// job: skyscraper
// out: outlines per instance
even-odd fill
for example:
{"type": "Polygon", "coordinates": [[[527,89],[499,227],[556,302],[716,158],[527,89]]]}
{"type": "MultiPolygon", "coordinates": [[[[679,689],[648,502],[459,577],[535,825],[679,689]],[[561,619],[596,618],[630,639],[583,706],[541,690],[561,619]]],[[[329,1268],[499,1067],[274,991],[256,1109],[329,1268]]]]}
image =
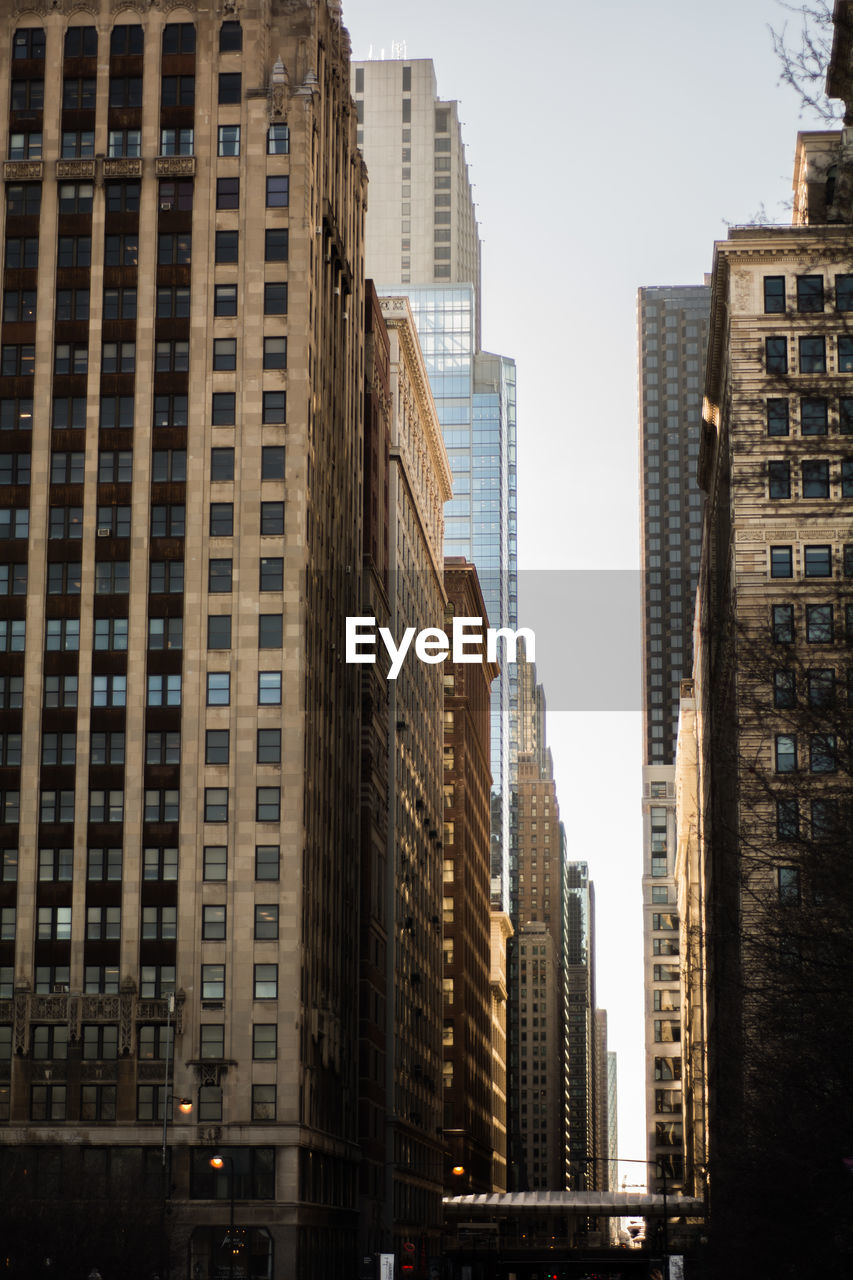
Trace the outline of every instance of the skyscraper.
{"type": "MultiPolygon", "coordinates": [[[[805,133],[797,139],[793,226],[733,228],[714,253],[711,330],[721,336],[709,351],[699,475],[707,500],[699,592],[695,681],[685,713],[678,771],[688,776],[679,842],[689,841],[679,892],[691,914],[680,930],[687,947],[698,937],[704,948],[703,982],[686,985],[691,1053],[684,1082],[687,1120],[698,1129],[693,1147],[708,1159],[685,1170],[697,1190],[708,1180],[712,1244],[739,1277],[758,1267],[806,1273],[849,1264],[851,1220],[845,1150],[851,1123],[851,1016],[845,993],[852,979],[850,938],[853,886],[851,875],[849,758],[842,750],[851,636],[851,475],[853,267],[850,259],[851,160],[847,129],[839,133],[805,133]],[[764,1192],[746,1220],[742,1197],[760,1180],[764,1192]]],[[[829,88],[851,111],[851,6],[840,0],[829,88]]]]}
{"type": "MultiPolygon", "coordinates": [[[[453,475],[453,498],[446,511],[446,553],[474,562],[492,626],[517,626],[516,479],[516,410],[514,361],[480,351],[480,242],[456,104],[439,100],[431,60],[357,62],[352,67],[352,84],[359,120],[358,135],[370,176],[370,200],[367,224],[367,269],[381,293],[404,292],[410,299],[453,475]]],[[[513,668],[503,662],[492,695],[492,748],[493,804],[492,903],[496,910],[509,910],[510,791],[514,775],[513,668]]]]}
{"type": "MultiPolygon", "coordinates": [[[[108,1203],[117,1222],[129,1204],[170,1197],[176,1247],[187,1241],[191,1275],[217,1275],[234,1263],[266,1274],[275,1250],[303,1278],[341,1273],[351,1265],[356,1241],[358,931],[351,926],[358,899],[358,683],[339,658],[344,616],[360,609],[364,180],[349,89],[349,40],[333,0],[260,0],[221,15],[208,7],[134,9],[104,1],[93,9],[7,12],[7,37],[0,55],[0,101],[7,116],[0,391],[8,518],[2,524],[2,688],[0,1042],[5,1046],[0,1115],[4,1196],[26,1225],[28,1204],[87,1196],[86,1222],[108,1203]],[[174,1110],[178,1096],[193,1101],[190,1121],[174,1110]]],[[[26,1232],[4,1246],[26,1251],[26,1232]]]]}
{"type": "Polygon", "coordinates": [[[674,909],[676,843],[674,765],[681,679],[691,671],[693,614],[701,540],[702,498],[696,473],[700,435],[702,378],[709,326],[710,286],[640,288],[638,298],[640,441],[642,518],[641,531],[644,608],[643,651],[643,888],[644,918],[647,1148],[650,1186],[661,1182],[660,1160],[666,1160],[670,1183],[680,1184],[683,1152],[671,1125],[661,1131],[662,1108],[674,1101],[673,1089],[662,1085],[679,1062],[677,1035],[679,1024],[673,993],[673,975],[678,969],[677,913],[674,909]],[[659,1132],[665,1137],[665,1150],[657,1141],[659,1132]]]}

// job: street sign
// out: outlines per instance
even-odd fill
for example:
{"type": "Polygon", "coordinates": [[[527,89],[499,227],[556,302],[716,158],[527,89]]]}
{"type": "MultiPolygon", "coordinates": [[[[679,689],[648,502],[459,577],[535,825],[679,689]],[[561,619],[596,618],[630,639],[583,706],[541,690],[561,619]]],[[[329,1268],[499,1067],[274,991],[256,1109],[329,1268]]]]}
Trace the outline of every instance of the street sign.
{"type": "Polygon", "coordinates": [[[395,1280],[395,1255],[384,1253],[379,1255],[380,1267],[380,1280],[395,1280]]]}

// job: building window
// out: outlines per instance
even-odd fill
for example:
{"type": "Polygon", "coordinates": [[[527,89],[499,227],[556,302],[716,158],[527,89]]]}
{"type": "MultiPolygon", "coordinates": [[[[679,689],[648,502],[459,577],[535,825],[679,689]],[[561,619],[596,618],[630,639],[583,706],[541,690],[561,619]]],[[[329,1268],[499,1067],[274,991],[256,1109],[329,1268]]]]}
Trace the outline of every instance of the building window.
{"type": "Polygon", "coordinates": [[[795,840],[799,838],[799,805],[797,800],[792,798],[785,798],[776,800],[776,824],[777,838],[781,840],[795,840]]]}
{"type": "Polygon", "coordinates": [[[239,209],[239,177],[226,177],[217,179],[216,194],[216,208],[222,210],[239,209]]]}
{"type": "Polygon", "coordinates": [[[220,1060],[224,1058],[224,1024],[202,1024],[200,1028],[200,1058],[207,1060],[220,1060]]]}
{"type": "Polygon", "coordinates": [[[279,909],[277,904],[268,904],[266,905],[256,905],[254,913],[254,939],[259,940],[276,940],[279,935],[279,909]]]}
{"type": "MultiPolygon", "coordinates": [[[[113,158],[127,157],[136,158],[141,157],[141,129],[110,129],[108,136],[108,157],[113,158]]],[[[65,138],[69,135],[63,135],[63,150],[65,146],[65,138]]],[[[86,154],[94,154],[94,147],[86,154]]]]}
{"type": "Polygon", "coordinates": [[[224,940],[226,936],[226,908],[224,904],[203,905],[202,912],[202,940],[224,940]]]}
{"type": "Polygon", "coordinates": [[[289,127],[285,124],[273,124],[269,126],[267,137],[267,153],[271,155],[280,155],[289,154],[290,142],[289,127]]]}
{"type": "MultiPolygon", "coordinates": [[[[89,848],[87,855],[87,878],[91,881],[122,881],[122,848],[89,848]]],[[[41,851],[47,853],[60,854],[71,851],[41,851]]]]}
{"type": "Polygon", "coordinates": [[[218,153],[219,157],[230,156],[240,156],[240,125],[219,125],[218,130],[218,153]]]}
{"type": "Polygon", "coordinates": [[[839,336],[837,341],[838,369],[839,372],[849,372],[853,371],[853,338],[846,336],[839,336]]]}
{"type": "Polygon", "coordinates": [[[215,262],[219,264],[238,262],[238,251],[239,241],[237,231],[216,231],[215,236],[215,262]]]}
{"type": "Polygon", "coordinates": [[[790,474],[790,462],[786,460],[774,460],[768,462],[768,483],[769,491],[768,495],[770,499],[789,499],[791,495],[790,474]]]}
{"type": "Polygon", "coordinates": [[[140,996],[145,999],[161,998],[166,995],[175,991],[175,965],[163,965],[143,965],[140,969],[140,996]]]}
{"type": "Polygon", "coordinates": [[[823,774],[836,772],[837,767],[837,740],[834,734],[811,734],[809,745],[809,764],[810,772],[823,774]]]}
{"type": "Polygon", "coordinates": [[[207,677],[207,706],[230,706],[230,672],[208,672],[207,677]]]}
{"type": "Polygon", "coordinates": [[[765,341],[766,371],[769,374],[785,374],[788,370],[787,339],[782,337],[767,337],[765,341]]]}
{"type": "Polygon", "coordinates": [[[231,617],[227,615],[209,615],[208,620],[207,648],[213,650],[226,650],[231,648],[231,617]]]}
{"type": "Polygon", "coordinates": [[[260,671],[258,678],[258,705],[281,705],[282,699],[282,677],[280,671],[260,671]]]}
{"type": "Polygon", "coordinates": [[[179,594],[183,593],[184,575],[184,566],[183,561],[151,561],[149,567],[149,590],[151,594],[179,594]]]}
{"type": "Polygon", "coordinates": [[[821,336],[802,336],[798,339],[799,357],[799,368],[801,373],[826,373],[825,339],[821,336]]]}
{"type": "Polygon", "coordinates": [[[775,578],[790,578],[793,574],[793,561],[792,546],[773,546],[770,550],[770,577],[775,578]]]}
{"type": "Polygon", "coordinates": [[[141,1122],[152,1121],[161,1121],[166,1113],[166,1094],[169,1086],[157,1084],[147,1084],[137,1086],[137,1120],[141,1122]]]}
{"type": "Polygon", "coordinates": [[[790,604],[772,605],[772,634],[774,642],[788,644],[794,641],[794,607],[790,604]]]}
{"type": "Polygon", "coordinates": [[[167,789],[147,789],[144,793],[144,801],[143,818],[146,823],[175,823],[179,821],[180,811],[180,791],[176,787],[167,789]]]}
{"type": "Polygon", "coordinates": [[[264,845],[258,845],[255,851],[255,881],[279,881],[280,854],[280,846],[264,845]]]}
{"type": "Polygon", "coordinates": [[[282,391],[264,391],[263,398],[262,423],[266,425],[283,425],[286,420],[286,393],[282,391]]]}
{"type": "MultiPolygon", "coordinates": [[[[76,761],[76,733],[72,731],[65,733],[42,733],[42,765],[68,764],[73,765],[76,761]]],[[[15,761],[8,760],[8,750],[6,763],[20,763],[19,759],[15,761]]],[[[20,735],[16,736],[20,739],[20,735]]]]}
{"type": "Polygon", "coordinates": [[[806,605],[806,637],[808,643],[831,643],[833,638],[833,605],[806,605]]]}
{"type": "MultiPolygon", "coordinates": [[[[234,426],[236,421],[236,393],[232,392],[212,392],[211,419],[213,426],[234,426]]],[[[236,340],[234,340],[234,367],[236,367],[236,340]]]]}
{"type": "Polygon", "coordinates": [[[276,1086],[272,1084],[252,1084],[252,1121],[265,1121],[274,1120],[276,1115],[276,1086]]]}
{"type": "Polygon", "coordinates": [[[804,572],[806,577],[832,577],[832,551],[830,545],[814,545],[804,547],[804,572]]]}
{"type": "Polygon", "coordinates": [[[97,789],[89,791],[89,823],[123,823],[124,809],[124,792],[120,789],[105,790],[97,789]]]}
{"type": "Polygon", "coordinates": [[[216,285],[214,291],[214,316],[237,316],[237,285],[216,285]]]}
{"type": "Polygon", "coordinates": [[[84,1025],[82,1029],[82,1054],[83,1060],[115,1060],[118,1056],[118,1025],[84,1025]]]}
{"type": "Polygon", "coordinates": [[[289,175],[268,175],[266,179],[266,204],[268,208],[275,207],[280,208],[289,206],[289,175]]]}
{"type": "Polygon", "coordinates": [[[137,1026],[137,1057],[139,1061],[165,1060],[170,1057],[173,1049],[173,1029],[160,1024],[144,1025],[137,1026]]]}
{"type": "Polygon", "coordinates": [[[849,459],[843,459],[841,463],[841,493],[842,497],[849,497],[853,496],[853,460],[849,459]]]}
{"type": "Polygon", "coordinates": [[[788,905],[798,905],[800,901],[800,880],[799,871],[796,867],[786,866],[777,867],[777,891],[779,902],[788,905]]]}
{"type": "Polygon", "coordinates": [[[71,941],[71,907],[37,907],[37,940],[42,941],[71,941]]]}
{"type": "Polygon", "coordinates": [[[260,786],[256,788],[256,822],[280,822],[280,787],[260,786]]]}
{"type": "Polygon", "coordinates": [[[124,235],[106,235],[104,245],[104,266],[136,266],[138,262],[138,236],[134,233],[124,235]]]}
{"type": "Polygon", "coordinates": [[[178,877],[178,850],[174,847],[146,847],[143,851],[143,879],[147,881],[174,882],[178,877]]]}
{"type": "Polygon", "coordinates": [[[287,366],[287,337],[282,336],[278,337],[264,337],[263,356],[263,369],[268,370],[284,370],[287,366]]]}
{"type": "Polygon", "coordinates": [[[204,793],[204,821],[211,823],[226,823],[228,819],[228,788],[206,787],[204,793]]]}
{"type": "Polygon", "coordinates": [[[182,680],[180,672],[166,675],[156,674],[150,674],[147,679],[148,706],[181,706],[182,680]]]}
{"type": "Polygon", "coordinates": [[[43,29],[34,27],[19,29],[14,32],[12,51],[13,60],[45,60],[45,33],[43,29]]]}
{"type": "Polygon", "coordinates": [[[239,104],[241,100],[241,73],[228,72],[218,74],[218,101],[219,105],[239,104]]]}
{"type": "Polygon", "coordinates": [[[94,641],[93,648],[97,651],[126,651],[128,639],[128,618],[96,618],[94,622],[94,641]]]}
{"type": "Polygon", "coordinates": [[[225,881],[227,877],[227,846],[205,846],[203,853],[203,877],[205,881],[225,881]]]}
{"type": "Polygon", "coordinates": [[[838,274],[835,279],[835,305],[837,311],[848,311],[853,310],[853,275],[847,274],[838,274]]]}
{"type": "Polygon", "coordinates": [[[796,692],[795,673],[789,669],[779,669],[774,672],[774,706],[778,708],[789,708],[796,705],[796,692]]]}
{"type": "Polygon", "coordinates": [[[225,996],[225,964],[203,964],[201,968],[201,989],[202,999],[218,1001],[223,1000],[225,996]]]}
{"type": "Polygon", "coordinates": [[[288,258],[289,244],[289,234],[287,228],[267,228],[265,232],[265,261],[287,262],[288,258]]]}
{"type": "Polygon", "coordinates": [[[272,446],[262,446],[261,457],[261,480],[285,480],[285,457],[284,446],[274,445],[272,446]]]}
{"type": "Polygon", "coordinates": [[[826,800],[812,800],[811,805],[811,823],[812,839],[817,840],[830,839],[838,832],[839,814],[837,801],[828,799],[826,800]]]}
{"type": "Polygon", "coordinates": [[[823,277],[818,275],[797,276],[796,284],[797,288],[797,308],[799,312],[822,312],[824,308],[824,284],[823,277]]]}
{"type": "Polygon", "coordinates": [[[259,588],[260,592],[283,591],[283,557],[261,557],[259,564],[259,588]]]}
{"type": "Polygon", "coordinates": [[[285,315],[287,311],[287,282],[269,282],[264,285],[264,315],[285,315]]]}
{"type": "Polygon", "coordinates": [[[232,589],[232,560],[228,558],[217,558],[209,560],[209,574],[208,589],[210,594],[221,593],[229,593],[232,589]]]}
{"type": "Polygon", "coordinates": [[[152,650],[182,650],[183,625],[182,618],[149,616],[148,629],[148,648],[152,650]]]}
{"type": "Polygon", "coordinates": [[[220,28],[219,37],[219,53],[225,52],[238,51],[242,50],[242,29],[239,21],[225,21],[220,28]]]}
{"type": "Polygon", "coordinates": [[[237,369],[237,338],[214,338],[213,361],[213,366],[215,370],[228,372],[237,369]]]}
{"type": "Polygon", "coordinates": [[[190,232],[175,234],[159,234],[158,239],[158,263],[162,265],[185,265],[190,263],[192,258],[192,237],[190,232]]]}
{"type": "Polygon", "coordinates": [[[801,472],[802,494],[803,498],[829,498],[829,464],[827,460],[819,459],[808,459],[801,462],[801,472]]]}
{"type": "Polygon", "coordinates": [[[175,426],[185,428],[188,424],[188,395],[154,395],[154,407],[153,426],[157,428],[175,426]]]}
{"type": "Polygon", "coordinates": [[[680,1041],[680,1023],[675,1020],[664,1020],[654,1020],[654,1038],[656,1042],[676,1042],[680,1041]]]}
{"type": "Polygon", "coordinates": [[[31,1085],[30,1119],[34,1122],[49,1122],[64,1121],[66,1116],[67,1087],[63,1085],[31,1085]]]}
{"type": "Polygon", "coordinates": [[[277,1025],[273,1024],[253,1024],[253,1060],[265,1061],[277,1059],[277,1025]]]}
{"type": "Polygon", "coordinates": [[[273,649],[282,647],[282,640],[283,618],[281,614],[260,614],[259,619],[259,626],[258,645],[259,649],[273,649]]]}
{"type": "Polygon", "coordinates": [[[769,314],[783,314],[786,308],[785,285],[785,276],[765,276],[764,281],[764,313],[769,314]]]}
{"type": "Polygon", "coordinates": [[[270,763],[277,764],[281,763],[281,729],[257,729],[257,763],[270,763]]]}
{"type": "Polygon", "coordinates": [[[775,738],[775,768],[777,773],[792,773],[796,771],[797,763],[796,736],[788,734],[778,734],[775,738]]]}
{"type": "Polygon", "coordinates": [[[278,964],[254,964],[254,1000],[278,999],[278,964]]]}
{"type": "Polygon", "coordinates": [[[229,764],[229,729],[217,730],[207,729],[205,736],[205,764],[229,764]]]}
{"type": "Polygon", "coordinates": [[[160,136],[160,156],[189,156],[193,154],[194,148],[194,129],[189,127],[181,128],[162,128],[160,136]]]}

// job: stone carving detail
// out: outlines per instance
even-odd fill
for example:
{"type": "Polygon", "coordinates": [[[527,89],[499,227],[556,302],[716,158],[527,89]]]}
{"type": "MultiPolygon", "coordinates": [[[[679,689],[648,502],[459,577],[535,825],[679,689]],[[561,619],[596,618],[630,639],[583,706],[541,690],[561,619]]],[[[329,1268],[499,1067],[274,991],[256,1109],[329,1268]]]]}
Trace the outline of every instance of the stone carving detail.
{"type": "Polygon", "coordinates": [[[4,165],[4,178],[6,181],[43,180],[43,163],[39,161],[6,161],[4,165]]]}
{"type": "Polygon", "coordinates": [[[131,1053],[132,1047],[133,1016],[135,996],[135,991],[130,988],[122,991],[119,998],[120,1002],[119,1029],[119,1053],[122,1055],[131,1053]]]}
{"type": "Polygon", "coordinates": [[[81,1071],[81,1079],[83,1083],[108,1082],[115,1082],[118,1078],[118,1064],[113,1062],[105,1062],[103,1063],[91,1064],[83,1063],[81,1071]]]}
{"type": "Polygon", "coordinates": [[[152,1082],[162,1084],[166,1083],[164,1076],[165,1069],[163,1064],[159,1062],[141,1062],[137,1064],[137,1078],[139,1082],[152,1082]]]}
{"type": "Polygon", "coordinates": [[[155,172],[158,177],[189,177],[195,175],[196,167],[196,161],[194,156],[183,156],[165,157],[161,156],[155,159],[155,172]]]}
{"type": "Polygon", "coordinates": [[[26,1050],[26,1035],[28,1023],[27,1015],[29,996],[28,992],[17,992],[14,998],[15,1010],[15,1052],[23,1054],[26,1050]]]}
{"type": "Polygon", "coordinates": [[[67,994],[59,994],[57,995],[33,995],[30,999],[30,1019],[40,1021],[68,1021],[69,1007],[69,998],[67,994]]]}
{"type": "Polygon", "coordinates": [[[54,1060],[50,1065],[40,1062],[33,1062],[31,1072],[31,1080],[57,1081],[61,1082],[65,1080],[67,1076],[67,1067],[64,1061],[58,1061],[54,1060]]]}
{"type": "Polygon", "coordinates": [[[222,1076],[227,1072],[230,1062],[221,1060],[195,1060],[190,1063],[194,1070],[200,1087],[218,1087],[221,1083],[222,1076]]]}
{"type": "Polygon", "coordinates": [[[142,177],[142,158],[136,158],[124,157],[122,158],[106,158],[103,163],[103,171],[106,178],[142,177]]]}
{"type": "Polygon", "coordinates": [[[87,1022],[102,1021],[110,1021],[115,1022],[120,1019],[120,997],[112,995],[108,996],[102,995],[83,995],[81,1002],[81,1018],[87,1022]]]}
{"type": "Polygon", "coordinates": [[[56,178],[61,179],[94,179],[95,173],[95,161],[86,159],[73,159],[69,160],[56,160],[56,178]]]}
{"type": "Polygon", "coordinates": [[[732,282],[732,289],[735,308],[738,312],[750,311],[751,279],[749,273],[744,271],[734,271],[732,282]]]}

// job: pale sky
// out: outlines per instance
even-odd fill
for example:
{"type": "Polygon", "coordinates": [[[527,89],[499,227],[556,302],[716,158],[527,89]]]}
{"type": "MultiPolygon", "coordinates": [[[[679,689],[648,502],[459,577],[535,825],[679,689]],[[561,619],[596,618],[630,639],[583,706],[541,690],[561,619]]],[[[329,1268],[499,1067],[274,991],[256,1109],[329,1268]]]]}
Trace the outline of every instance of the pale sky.
{"type": "MultiPolygon", "coordinates": [[[[514,358],[518,364],[519,568],[534,569],[632,569],[639,563],[636,361],[636,295],[638,286],[699,284],[711,266],[714,239],[725,239],[728,224],[756,220],[789,222],[794,146],[798,128],[823,127],[799,118],[796,98],[779,81],[768,28],[787,16],[774,0],[546,0],[534,5],[495,0],[344,0],[344,21],[351,34],[355,59],[392,55],[392,44],[405,42],[405,57],[434,59],[440,96],[458,101],[483,242],[483,347],[514,358]]],[[[619,1156],[645,1160],[641,918],[641,742],[639,713],[563,712],[548,716],[559,798],[572,860],[588,860],[596,884],[598,1004],[608,1009],[610,1040],[619,1064],[619,1156]]],[[[645,1181],[641,1166],[623,1165],[629,1183],[645,1181]]],[[[577,620],[566,618],[566,654],[571,662],[571,631],[577,620]]]]}

